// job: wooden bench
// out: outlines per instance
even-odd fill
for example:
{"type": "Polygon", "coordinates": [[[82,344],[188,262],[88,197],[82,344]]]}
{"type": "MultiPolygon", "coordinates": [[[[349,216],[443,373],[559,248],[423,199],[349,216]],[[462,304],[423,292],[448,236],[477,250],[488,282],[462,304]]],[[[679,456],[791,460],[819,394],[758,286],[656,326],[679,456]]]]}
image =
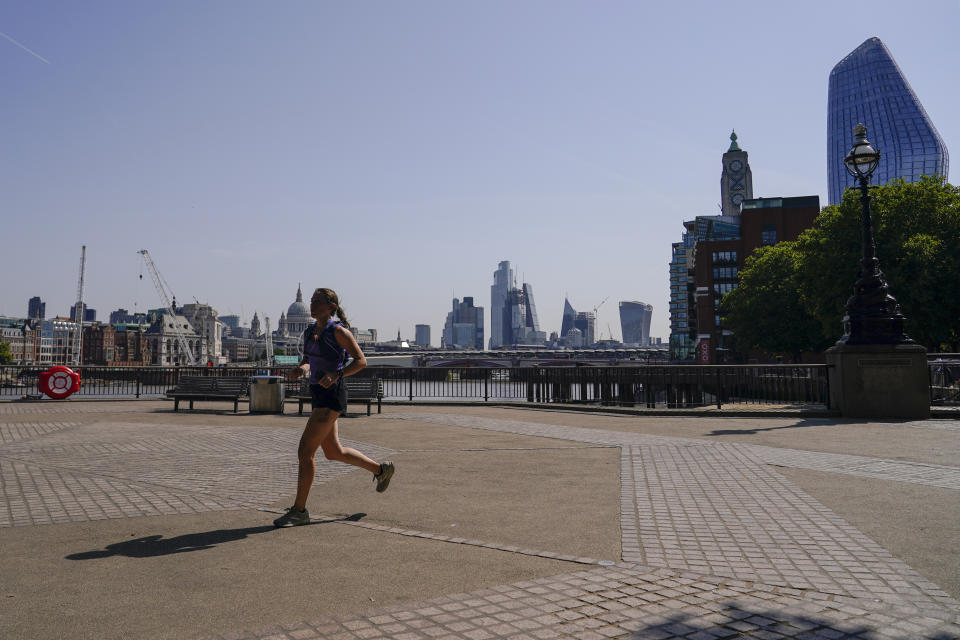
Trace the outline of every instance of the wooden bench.
{"type": "Polygon", "coordinates": [[[178,411],[180,399],[189,400],[189,409],[193,410],[195,400],[232,400],[234,404],[234,413],[238,412],[239,399],[248,393],[249,378],[240,376],[228,377],[198,376],[182,376],[173,390],[167,391],[167,396],[174,400],[174,411],[178,411]]]}
{"type": "MultiPolygon", "coordinates": [[[[373,401],[377,401],[378,413],[382,413],[382,381],[378,378],[362,378],[348,377],[343,379],[348,395],[348,403],[365,402],[367,407],[367,415],[371,416],[371,406],[373,401]]],[[[308,379],[303,379],[295,398],[299,402],[298,415],[302,415],[304,404],[312,401],[312,396],[308,379]]],[[[347,411],[343,411],[343,417],[348,417],[347,411]]]]}

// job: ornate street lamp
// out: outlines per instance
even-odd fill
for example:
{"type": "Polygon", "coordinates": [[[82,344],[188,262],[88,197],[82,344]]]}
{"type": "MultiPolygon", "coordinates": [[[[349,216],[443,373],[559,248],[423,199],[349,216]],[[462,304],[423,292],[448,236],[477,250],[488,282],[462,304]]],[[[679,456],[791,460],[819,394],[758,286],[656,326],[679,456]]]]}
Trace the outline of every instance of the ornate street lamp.
{"type": "Polygon", "coordinates": [[[862,253],[858,278],[854,285],[854,293],[846,302],[846,314],[843,320],[844,334],[836,344],[914,344],[904,332],[904,318],[896,301],[889,293],[889,288],[879,267],[873,234],[870,210],[869,179],[879,164],[880,152],[872,147],[866,137],[867,129],[862,123],[853,128],[856,139],[853,147],[844,160],[848,173],[859,181],[862,209],[862,253]]]}

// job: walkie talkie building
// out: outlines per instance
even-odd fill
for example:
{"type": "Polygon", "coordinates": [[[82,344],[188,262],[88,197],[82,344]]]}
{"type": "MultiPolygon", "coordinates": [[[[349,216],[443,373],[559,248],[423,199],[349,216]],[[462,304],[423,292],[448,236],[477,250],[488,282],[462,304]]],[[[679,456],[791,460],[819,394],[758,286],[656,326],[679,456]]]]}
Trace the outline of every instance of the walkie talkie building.
{"type": "Polygon", "coordinates": [[[839,203],[846,188],[854,185],[854,180],[845,170],[843,159],[854,144],[853,128],[859,122],[867,126],[869,140],[881,151],[880,163],[873,176],[874,184],[884,184],[895,178],[901,178],[908,182],[918,181],[921,175],[948,175],[949,157],[947,149],[929,117],[884,43],[875,37],[867,40],[839,62],[832,70],[829,77],[827,150],[829,203],[839,203]]]}

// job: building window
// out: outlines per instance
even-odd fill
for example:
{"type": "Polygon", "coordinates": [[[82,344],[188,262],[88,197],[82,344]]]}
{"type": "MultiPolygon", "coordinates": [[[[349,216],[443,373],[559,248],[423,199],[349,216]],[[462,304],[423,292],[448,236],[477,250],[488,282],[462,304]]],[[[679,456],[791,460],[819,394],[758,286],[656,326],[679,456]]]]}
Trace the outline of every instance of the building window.
{"type": "Polygon", "coordinates": [[[777,244],[777,229],[775,223],[764,223],[762,229],[762,246],[767,246],[777,244]]]}
{"type": "Polygon", "coordinates": [[[737,264],[737,251],[720,251],[718,252],[712,252],[712,260],[713,264],[737,264]]]}
{"type": "Polygon", "coordinates": [[[714,280],[719,280],[723,279],[730,280],[736,280],[738,273],[738,267],[713,267],[713,276],[714,280]]]}
{"type": "Polygon", "coordinates": [[[737,288],[737,283],[714,283],[713,288],[716,295],[721,296],[737,288]]]}

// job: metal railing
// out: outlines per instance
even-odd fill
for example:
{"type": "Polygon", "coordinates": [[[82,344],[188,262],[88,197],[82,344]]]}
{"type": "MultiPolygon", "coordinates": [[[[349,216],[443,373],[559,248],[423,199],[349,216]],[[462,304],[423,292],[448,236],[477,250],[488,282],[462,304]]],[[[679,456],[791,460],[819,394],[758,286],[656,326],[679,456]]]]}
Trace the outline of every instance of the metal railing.
{"type": "Polygon", "coordinates": [[[803,365],[739,366],[735,365],[695,366],[672,366],[606,367],[545,367],[497,369],[431,367],[389,370],[368,369],[358,375],[376,375],[384,381],[384,399],[502,401],[593,404],[656,408],[688,408],[731,405],[829,406],[829,389],[826,365],[803,365]]]}
{"type": "MultiPolygon", "coordinates": [[[[81,376],[81,386],[74,396],[93,398],[152,398],[165,397],[166,391],[175,387],[181,376],[197,376],[248,377],[259,374],[286,375],[291,367],[205,367],[201,366],[161,367],[152,366],[142,367],[119,367],[83,366],[75,369],[81,376]]],[[[41,396],[38,387],[39,377],[49,366],[0,366],[0,399],[41,396]]]]}
{"type": "MultiPolygon", "coordinates": [[[[718,365],[700,366],[678,365],[647,365],[606,367],[527,367],[505,368],[451,367],[420,367],[410,368],[370,367],[358,373],[359,377],[382,379],[385,400],[522,402],[598,404],[647,408],[674,408],[721,407],[725,405],[753,405],[824,408],[829,406],[828,366],[824,365],[718,365]]],[[[265,374],[287,376],[291,366],[265,368],[251,367],[80,367],[82,385],[76,396],[93,398],[158,398],[174,387],[181,375],[242,376],[265,374]]],[[[46,367],[0,367],[0,398],[37,397],[38,376],[46,367]]]]}
{"type": "Polygon", "coordinates": [[[928,362],[930,377],[930,401],[932,407],[960,407],[960,354],[937,354],[941,356],[928,362]]]}

